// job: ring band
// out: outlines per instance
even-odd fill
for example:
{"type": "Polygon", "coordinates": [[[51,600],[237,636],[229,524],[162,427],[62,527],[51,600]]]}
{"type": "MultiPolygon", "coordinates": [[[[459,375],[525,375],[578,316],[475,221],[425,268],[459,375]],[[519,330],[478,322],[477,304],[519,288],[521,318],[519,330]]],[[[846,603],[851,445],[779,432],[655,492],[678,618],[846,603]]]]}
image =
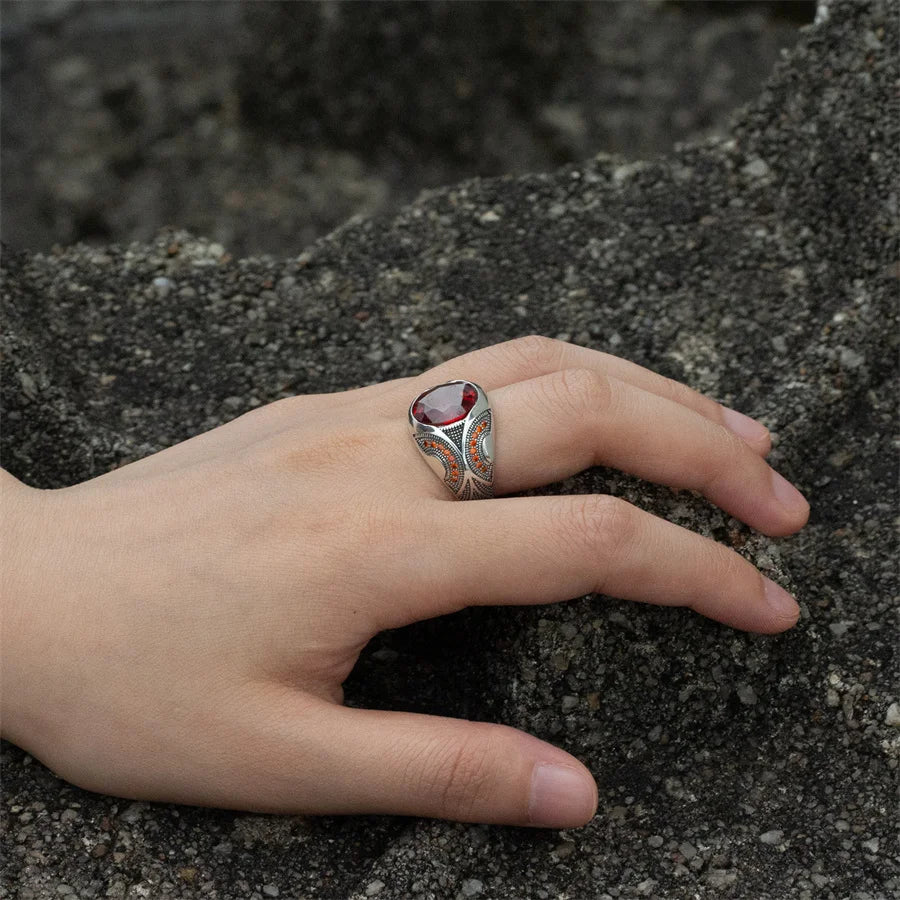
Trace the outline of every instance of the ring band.
{"type": "Polygon", "coordinates": [[[493,415],[487,395],[483,389],[471,381],[455,380],[438,385],[419,394],[409,406],[409,419],[413,438],[427,463],[444,483],[455,499],[464,500],[493,498],[494,449],[493,444],[493,415]]]}

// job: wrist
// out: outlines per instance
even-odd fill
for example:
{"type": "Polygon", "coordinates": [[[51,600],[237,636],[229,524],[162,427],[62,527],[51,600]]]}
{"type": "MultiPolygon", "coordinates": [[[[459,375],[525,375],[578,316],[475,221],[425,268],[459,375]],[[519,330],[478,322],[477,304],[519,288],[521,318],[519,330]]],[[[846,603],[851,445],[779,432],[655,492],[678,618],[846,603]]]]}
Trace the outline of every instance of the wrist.
{"type": "Polygon", "coordinates": [[[46,622],[46,603],[42,583],[49,574],[47,566],[40,562],[41,548],[46,546],[47,534],[44,525],[44,492],[27,486],[0,469],[0,736],[27,748],[38,731],[42,710],[38,695],[40,691],[39,666],[44,662],[36,639],[40,632],[40,621],[46,622]]]}

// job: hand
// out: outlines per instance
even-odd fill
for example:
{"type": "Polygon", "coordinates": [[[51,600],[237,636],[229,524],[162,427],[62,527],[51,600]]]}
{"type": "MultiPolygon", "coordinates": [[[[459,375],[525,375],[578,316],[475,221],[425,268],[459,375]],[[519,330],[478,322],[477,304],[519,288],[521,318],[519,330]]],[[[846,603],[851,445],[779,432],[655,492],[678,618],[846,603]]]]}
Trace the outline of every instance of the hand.
{"type": "Polygon", "coordinates": [[[585,824],[596,809],[596,787],[588,770],[566,752],[504,725],[342,707],[342,684],[363,648],[376,632],[477,604],[551,603],[595,591],[639,601],[686,606],[737,628],[776,633],[795,624],[796,602],[735,552],[609,496],[539,496],[456,503],[424,462],[408,433],[407,407],[417,392],[455,377],[472,379],[488,390],[495,413],[496,490],[500,495],[553,482],[594,464],[611,465],[651,480],[701,491],[722,509],[769,535],[786,535],[801,528],[809,515],[806,500],[763,461],[771,443],[765,427],[676,383],[613,356],[534,336],[470,353],[422,375],[338,394],[302,396],[279,401],[162,452],[69,489],[38,492],[4,474],[5,564],[2,733],[77,786],[124,797],[273,812],[316,813],[380,812],[556,827],[585,824]]]}

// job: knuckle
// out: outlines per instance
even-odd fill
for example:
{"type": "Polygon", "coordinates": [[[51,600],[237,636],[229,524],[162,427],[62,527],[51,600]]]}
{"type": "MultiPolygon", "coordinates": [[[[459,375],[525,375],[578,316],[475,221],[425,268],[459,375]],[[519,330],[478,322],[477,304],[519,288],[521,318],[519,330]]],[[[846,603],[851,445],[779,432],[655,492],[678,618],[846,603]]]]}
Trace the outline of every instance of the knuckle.
{"type": "Polygon", "coordinates": [[[563,369],[546,380],[547,388],[550,394],[549,401],[570,413],[579,417],[609,410],[612,406],[614,392],[612,383],[607,376],[589,369],[582,368],[563,369]]]}
{"type": "Polygon", "coordinates": [[[704,609],[712,594],[719,597],[731,596],[736,598],[753,595],[748,590],[752,591],[752,582],[758,576],[754,566],[737,553],[712,539],[699,537],[699,543],[689,552],[689,560],[693,570],[704,574],[697,584],[704,586],[685,602],[686,606],[704,614],[704,609]]]}
{"type": "Polygon", "coordinates": [[[583,546],[588,554],[602,561],[615,559],[629,546],[635,535],[636,526],[633,506],[625,501],[609,495],[593,495],[581,498],[574,508],[574,515],[570,516],[570,530],[575,532],[566,536],[583,546]]]}
{"type": "Polygon", "coordinates": [[[752,565],[734,551],[711,539],[706,539],[707,558],[704,562],[704,570],[715,573],[717,583],[726,589],[737,582],[745,579],[746,575],[754,571],[752,565]]]}
{"type": "Polygon", "coordinates": [[[711,429],[708,444],[708,451],[702,458],[701,484],[699,486],[704,490],[709,490],[720,482],[734,475],[740,469],[742,460],[747,460],[747,453],[752,452],[742,439],[725,427],[717,425],[711,429]]]}
{"type": "Polygon", "coordinates": [[[439,805],[443,815],[462,820],[467,819],[489,800],[492,792],[493,776],[494,743],[487,728],[477,723],[464,723],[467,734],[437,748],[433,755],[431,770],[424,776],[429,785],[436,789],[439,805]]]}
{"type": "Polygon", "coordinates": [[[674,379],[666,379],[669,393],[669,399],[714,421],[718,421],[718,414],[719,404],[713,399],[674,379]]]}
{"type": "Polygon", "coordinates": [[[691,408],[698,406],[697,400],[702,396],[685,384],[672,378],[664,377],[663,384],[664,388],[664,392],[668,399],[679,404],[691,408]]]}
{"type": "Polygon", "coordinates": [[[538,334],[531,334],[513,340],[507,345],[510,352],[517,357],[523,359],[529,368],[551,368],[560,357],[564,346],[561,341],[538,334]]]}

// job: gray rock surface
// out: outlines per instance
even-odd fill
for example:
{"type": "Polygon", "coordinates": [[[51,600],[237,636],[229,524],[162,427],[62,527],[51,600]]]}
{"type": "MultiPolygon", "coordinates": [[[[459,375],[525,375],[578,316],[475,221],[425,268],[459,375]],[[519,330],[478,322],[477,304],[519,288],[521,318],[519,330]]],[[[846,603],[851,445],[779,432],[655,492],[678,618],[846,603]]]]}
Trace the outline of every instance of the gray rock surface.
{"type": "Polygon", "coordinates": [[[297,252],[353,215],[395,210],[423,188],[456,182],[465,177],[549,169],[603,150],[637,157],[665,150],[692,134],[722,128],[731,110],[754,95],[783,48],[794,43],[797,21],[811,20],[810,3],[701,5],[652,2],[456,3],[196,3],[165,0],[2,0],[2,239],[18,249],[45,249],[56,243],[150,240],[162,225],[178,224],[227,244],[233,252],[297,252]]]}
{"type": "Polygon", "coordinates": [[[481,344],[536,331],[612,351],[682,380],[766,421],[777,438],[772,462],[811,497],[812,519],[801,535],[777,541],[755,534],[698,498],[597,468],[552,489],[609,491],[734,546],[798,594],[804,611],[799,627],[776,639],[741,634],[685,613],[589,596],[554,608],[479,609],[383,635],[370,646],[346,687],[349,702],[509,722],[564,746],[587,762],[601,785],[599,814],[588,828],[566,833],[400,819],[303,819],[123,801],[74,789],[9,743],[3,745],[2,895],[23,900],[54,897],[379,898],[840,898],[879,900],[899,895],[896,799],[900,745],[896,648],[896,459],[889,434],[896,423],[898,252],[897,2],[827,5],[728,137],[682,147],[668,157],[639,165],[604,156],[545,175],[469,182],[424,196],[390,220],[351,222],[297,257],[232,259],[222,248],[177,232],[148,245],[70,248],[50,255],[4,255],[3,464],[26,481],[48,487],[75,482],[172,443],[287,393],[341,388],[407,373],[481,344]]]}

